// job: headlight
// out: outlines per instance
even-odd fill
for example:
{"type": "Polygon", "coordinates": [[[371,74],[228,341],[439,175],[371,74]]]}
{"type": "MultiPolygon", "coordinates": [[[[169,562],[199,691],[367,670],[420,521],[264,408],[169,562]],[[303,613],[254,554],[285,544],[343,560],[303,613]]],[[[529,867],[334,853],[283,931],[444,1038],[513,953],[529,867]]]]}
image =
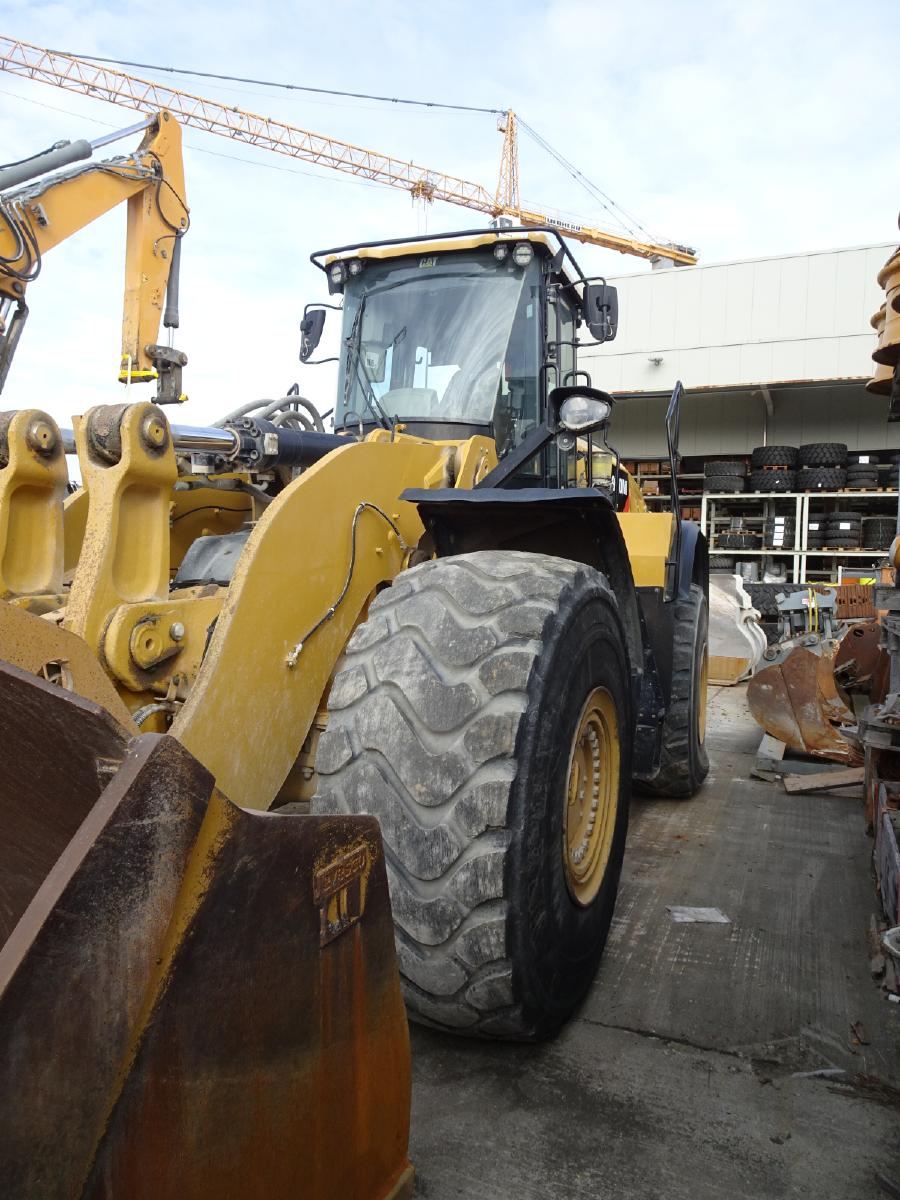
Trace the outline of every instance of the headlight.
{"type": "Polygon", "coordinates": [[[576,394],[565,399],[559,408],[559,421],[561,426],[570,431],[579,432],[598,427],[608,421],[612,408],[607,400],[576,394]]]}
{"type": "Polygon", "coordinates": [[[351,259],[348,264],[347,264],[350,276],[355,277],[361,274],[363,269],[363,261],[357,258],[355,259],[351,259]]]}
{"type": "Polygon", "coordinates": [[[332,284],[336,287],[340,287],[344,283],[346,276],[346,271],[344,263],[340,261],[335,261],[329,268],[329,278],[332,284]]]}
{"type": "Polygon", "coordinates": [[[502,262],[507,258],[509,251],[509,246],[501,242],[494,244],[493,253],[496,260],[502,262]]]}
{"type": "Polygon", "coordinates": [[[532,245],[528,241],[517,243],[513,251],[513,261],[515,265],[521,268],[527,267],[534,257],[534,251],[532,245]]]}

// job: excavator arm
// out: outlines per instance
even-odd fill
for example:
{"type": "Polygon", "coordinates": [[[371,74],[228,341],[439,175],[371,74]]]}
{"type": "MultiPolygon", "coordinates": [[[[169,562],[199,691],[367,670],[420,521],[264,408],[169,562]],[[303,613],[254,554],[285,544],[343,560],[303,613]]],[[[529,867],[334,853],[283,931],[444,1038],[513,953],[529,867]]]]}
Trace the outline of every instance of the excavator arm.
{"type": "Polygon", "coordinates": [[[188,227],[180,125],[164,110],[127,129],[89,143],[81,141],[59,145],[45,153],[0,169],[0,390],[5,381],[27,314],[26,289],[39,276],[44,254],[122,202],[127,202],[126,260],[120,374],[122,383],[159,379],[157,402],[182,400],[180,373],[187,357],[168,346],[156,345],[168,287],[169,301],[165,316],[166,327],[177,327],[177,281],[181,237],[188,227]],[[111,141],[143,130],[142,142],[133,154],[95,162],[77,163],[111,141]],[[55,174],[45,174],[59,165],[65,169],[55,174]]]}

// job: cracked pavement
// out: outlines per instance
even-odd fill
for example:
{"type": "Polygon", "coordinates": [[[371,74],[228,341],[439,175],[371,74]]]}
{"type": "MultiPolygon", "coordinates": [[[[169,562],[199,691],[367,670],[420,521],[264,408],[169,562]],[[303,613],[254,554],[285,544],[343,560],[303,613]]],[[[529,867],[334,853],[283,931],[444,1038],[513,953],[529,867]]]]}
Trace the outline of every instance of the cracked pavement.
{"type": "Polygon", "coordinates": [[[418,1172],[416,1196],[433,1200],[475,1196],[485,1200],[632,1200],[817,1196],[817,1200],[859,1200],[900,1195],[900,1015],[869,977],[866,926],[876,906],[860,800],[849,791],[788,797],[780,786],[749,779],[760,733],[744,707],[743,689],[713,689],[709,722],[710,778],[699,797],[685,803],[635,799],[617,914],[601,969],[582,1011],[555,1041],[541,1046],[471,1043],[413,1026],[414,1087],[411,1156],[418,1172]],[[731,919],[730,925],[673,924],[664,909],[667,904],[717,906],[731,919]]]}

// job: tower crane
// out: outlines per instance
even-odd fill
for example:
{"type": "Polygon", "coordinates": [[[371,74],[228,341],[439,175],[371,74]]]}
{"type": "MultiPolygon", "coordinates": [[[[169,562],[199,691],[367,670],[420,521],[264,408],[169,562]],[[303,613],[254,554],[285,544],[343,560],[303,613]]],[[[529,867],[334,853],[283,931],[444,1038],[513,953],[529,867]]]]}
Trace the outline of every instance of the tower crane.
{"type": "Polygon", "coordinates": [[[575,222],[562,221],[558,217],[520,203],[516,114],[509,109],[499,122],[504,138],[499,184],[493,192],[485,186],[442,171],[435,170],[213,100],[129,74],[112,67],[0,35],[0,70],[151,114],[166,109],[185,125],[403,190],[427,202],[438,200],[529,226],[550,226],[573,240],[648,259],[663,258],[685,266],[697,263],[695,252],[684,246],[645,242],[575,222]]]}

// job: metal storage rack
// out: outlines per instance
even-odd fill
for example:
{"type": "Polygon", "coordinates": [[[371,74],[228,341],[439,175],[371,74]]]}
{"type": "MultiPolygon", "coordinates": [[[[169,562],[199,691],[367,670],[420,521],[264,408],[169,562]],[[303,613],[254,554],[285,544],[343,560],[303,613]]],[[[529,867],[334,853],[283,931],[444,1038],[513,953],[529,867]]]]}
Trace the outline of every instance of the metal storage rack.
{"type": "MultiPolygon", "coordinates": [[[[873,566],[886,555],[887,548],[861,550],[807,550],[807,528],[810,515],[810,502],[839,500],[849,507],[872,501],[897,500],[900,494],[897,488],[874,491],[796,492],[761,493],[753,492],[731,493],[702,493],[700,527],[710,543],[710,552],[725,554],[739,559],[762,558],[791,559],[791,582],[804,583],[811,568],[808,564],[809,559],[826,560],[831,566],[835,560],[870,560],[873,566]],[[762,505],[757,513],[746,519],[762,524],[775,513],[776,502],[787,508],[792,502],[794,509],[794,545],[783,549],[733,550],[717,550],[714,543],[717,522],[730,521],[731,516],[722,514],[720,510],[726,506],[753,507],[757,501],[762,505]]],[[[816,573],[825,574],[824,567],[816,573]]]]}

